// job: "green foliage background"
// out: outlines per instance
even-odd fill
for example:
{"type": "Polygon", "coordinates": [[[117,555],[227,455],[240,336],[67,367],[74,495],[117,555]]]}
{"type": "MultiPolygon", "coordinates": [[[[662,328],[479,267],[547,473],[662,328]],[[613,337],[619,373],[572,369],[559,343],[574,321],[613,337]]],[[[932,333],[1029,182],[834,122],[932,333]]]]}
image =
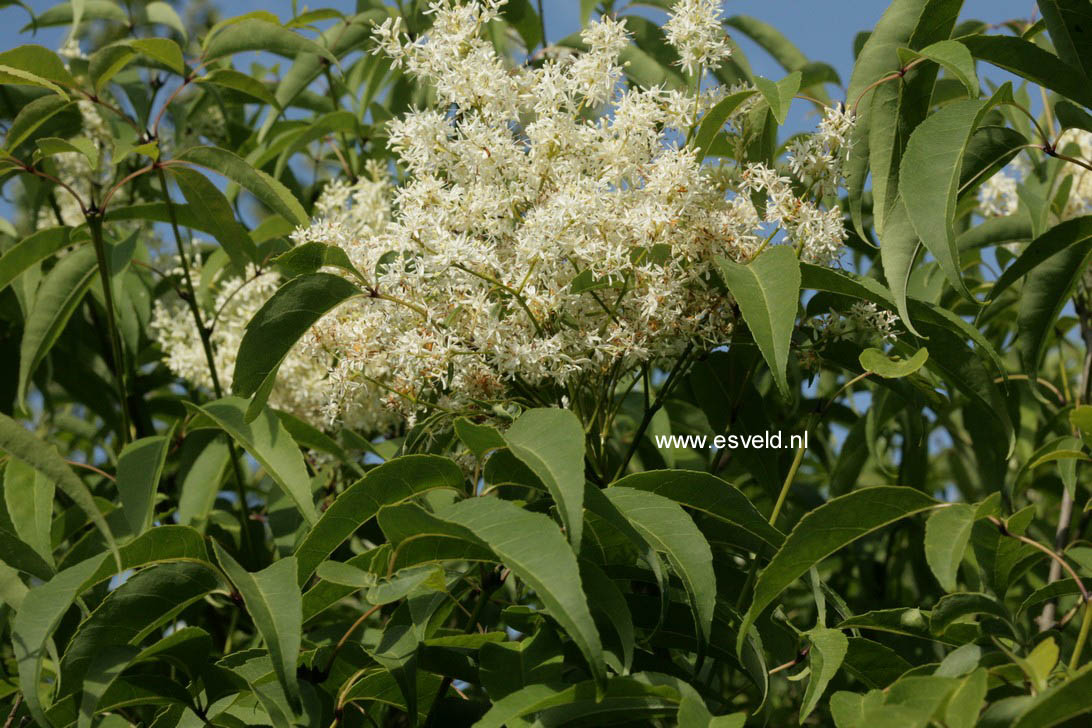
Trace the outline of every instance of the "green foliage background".
{"type": "MultiPolygon", "coordinates": [[[[254,321],[233,378],[202,391],[172,377],[148,329],[153,300],[173,294],[195,302],[208,281],[158,273],[155,263],[201,234],[218,266],[277,266],[287,281],[277,300],[319,315],[359,289],[317,269],[337,261],[321,250],[281,257],[329,180],[362,173],[367,160],[390,161],[384,122],[429,102],[431,91],[369,52],[372,24],[401,13],[411,35],[427,32],[426,2],[358,0],[355,13],[309,9],[285,25],[262,13],[218,22],[159,3],[79,0],[36,14],[34,24],[78,28],[91,57],[69,61],[33,44],[0,52],[0,114],[6,127],[0,171],[15,213],[0,223],[0,448],[4,452],[0,542],[0,712],[10,726],[659,725],[1018,726],[1087,725],[1092,693],[1088,463],[1092,434],[1092,313],[1088,299],[1092,217],[1059,220],[1082,160],[1056,141],[1066,127],[1092,132],[1092,5],[1086,0],[1040,0],[1041,21],[992,27],[958,19],[961,0],[894,0],[878,25],[861,38],[844,98],[858,112],[843,208],[854,229],[841,270],[802,264],[779,245],[747,265],[724,263],[721,274],[747,321],[729,345],[646,379],[644,392],[617,395],[620,417],[603,437],[569,410],[525,407],[507,428],[466,419],[433,420],[403,432],[320,431],[265,404],[269,372],[311,321],[254,321]],[[807,315],[845,311],[861,300],[900,312],[904,329],[886,353],[850,339],[826,346],[798,324],[807,315]],[[753,435],[768,430],[809,435],[808,449],[722,451],[658,449],[655,433],[753,435]],[[1016,215],[984,221],[975,214],[977,187],[1021,151],[1032,159],[1016,215]],[[81,222],[66,225],[59,208],[54,154],[81,152],[98,172],[81,194],[81,222]],[[76,99],[97,104],[113,141],[106,165],[82,129],[76,99]],[[283,56],[277,77],[235,57],[257,49],[283,56]],[[987,64],[1024,79],[992,89],[976,75],[987,64]],[[818,373],[802,370],[796,353],[814,355],[818,373]]],[[[784,65],[788,82],[758,80],[760,127],[775,131],[788,103],[819,104],[842,93],[832,67],[805,59],[776,29],[736,16],[727,30],[752,37],[784,65]]],[[[718,167],[783,159],[785,139],[772,132],[739,150],[722,140],[727,108],[712,111],[690,140],[718,167]]],[[[684,83],[660,29],[644,20],[629,55],[627,84],[684,83]]],[[[512,0],[493,42],[516,63],[534,63],[543,38],[536,5],[512,0]]],[[[739,53],[716,72],[722,84],[755,80],[739,53]]],[[[628,12],[628,4],[581,2],[584,12],[628,12]]]]}

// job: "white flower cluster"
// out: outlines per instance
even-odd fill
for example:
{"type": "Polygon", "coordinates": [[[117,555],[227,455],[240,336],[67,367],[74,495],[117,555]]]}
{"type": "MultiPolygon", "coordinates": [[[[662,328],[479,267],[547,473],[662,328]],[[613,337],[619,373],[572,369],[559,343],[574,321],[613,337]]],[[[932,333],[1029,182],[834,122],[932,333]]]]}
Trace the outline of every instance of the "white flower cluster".
{"type": "Polygon", "coordinates": [[[833,193],[844,184],[844,167],[850,151],[850,134],[853,128],[853,113],[843,105],[826,108],[817,133],[795,137],[787,156],[791,170],[800,180],[812,186],[819,198],[833,193]]]}
{"type": "MultiPolygon", "coordinates": [[[[222,267],[210,281],[211,296],[202,313],[204,321],[212,330],[210,336],[218,378],[225,387],[232,379],[237,354],[247,323],[283,282],[278,274],[248,266],[241,276],[222,267]]],[[[292,414],[320,429],[329,427],[329,375],[334,363],[319,340],[317,330],[308,333],[294,346],[280,366],[278,378],[268,400],[272,407],[292,414]]],[[[207,390],[214,388],[196,323],[189,308],[180,300],[168,305],[157,299],[151,323],[153,335],[166,356],[166,364],[175,375],[207,390]]],[[[351,185],[338,182],[328,186],[316,202],[316,209],[323,211],[329,221],[352,225],[361,233],[378,228],[389,211],[389,185],[365,179],[351,185]]],[[[345,425],[366,431],[387,431],[402,418],[399,414],[384,406],[376,391],[359,391],[362,397],[353,407],[344,407],[345,425]]],[[[200,280],[203,265],[194,259],[190,276],[200,280]]],[[[177,276],[183,271],[177,266],[167,274],[177,276]]]]}
{"type": "Polygon", "coordinates": [[[677,49],[682,67],[691,74],[706,68],[714,67],[731,55],[732,49],[722,25],[722,0],[676,0],[670,11],[669,19],[663,28],[668,42],[677,49]]]}
{"type": "MultiPolygon", "coordinates": [[[[319,424],[381,429],[430,407],[453,412],[485,412],[516,395],[539,401],[587,401],[583,394],[611,388],[637,366],[675,358],[691,344],[707,348],[725,343],[736,320],[716,272],[716,257],[748,261],[780,231],[804,260],[833,261],[845,237],[840,215],[792,192],[806,186],[759,164],[740,169],[741,182],[728,192],[714,184],[692,148],[678,145],[698,118],[724,96],[721,90],[691,94],[659,88],[618,90],[623,71],[617,57],[629,41],[623,25],[607,17],[583,30],[585,53],[547,56],[540,65],[511,67],[482,36],[483,27],[497,16],[502,0],[480,3],[432,2],[432,31],[411,41],[402,35],[397,19],[378,27],[379,50],[434,89],[438,103],[387,124],[390,143],[405,174],[405,183],[394,189],[386,169],[373,164],[366,179],[351,185],[335,180],[317,203],[315,222],[292,235],[296,244],[318,242],[339,247],[367,280],[362,296],[349,300],[319,320],[288,357],[270,402],[319,424]]],[[[218,364],[226,378],[245,322],[272,290],[272,278],[259,277],[234,295],[221,294],[214,336],[218,364]]],[[[174,372],[207,383],[197,339],[179,311],[157,311],[156,326],[174,372]]],[[[836,181],[849,117],[830,113],[809,154],[808,174],[836,181]]],[[[721,56],[715,46],[700,46],[695,28],[719,12],[709,3],[679,3],[672,35],[681,53],[708,63],[721,56]]],[[[728,123],[737,129],[739,110],[728,123]]]]}
{"type": "MultiPolygon", "coordinates": [[[[659,88],[618,91],[619,54],[629,40],[623,25],[607,17],[583,30],[586,53],[547,58],[540,67],[510,67],[482,36],[482,27],[496,17],[502,3],[433,3],[432,31],[410,42],[393,19],[376,29],[381,51],[435,89],[439,104],[388,124],[389,140],[408,176],[405,185],[391,191],[380,169],[371,170],[377,181],[351,189],[338,181],[329,186],[315,223],[294,233],[295,243],[319,242],[340,247],[369,281],[369,295],[350,300],[320,320],[298,349],[308,360],[330,362],[321,386],[327,420],[345,422],[379,392],[384,404],[410,417],[426,404],[453,411],[482,410],[517,393],[556,387],[557,396],[574,395],[583,384],[616,381],[635,365],[679,355],[688,344],[719,345],[730,335],[734,316],[714,273],[716,255],[744,261],[763,245],[767,229],[779,224],[804,259],[827,262],[835,256],[845,237],[840,214],[795,196],[789,180],[760,165],[749,167],[739,188],[727,196],[710,183],[692,148],[677,146],[696,118],[724,95],[717,91],[694,96],[659,88]],[[770,199],[762,216],[751,201],[751,192],[764,192],[770,199]],[[587,111],[607,103],[605,112],[589,119],[587,111]]],[[[716,14],[709,3],[679,3],[674,29],[680,52],[699,53],[696,33],[679,29],[716,14]]],[[[817,149],[836,165],[844,126],[832,121],[817,149]]],[[[719,52],[706,46],[706,63],[719,52]]]]}
{"type": "MultiPolygon", "coordinates": [[[[993,217],[1013,215],[1017,212],[1019,205],[1018,188],[1029,171],[1027,162],[1019,156],[981,185],[978,191],[978,212],[985,217],[993,217]]],[[[1071,175],[1072,182],[1065,205],[1060,216],[1060,220],[1067,220],[1092,213],[1092,172],[1078,165],[1067,163],[1060,177],[1060,181],[1071,175]]],[[[1056,146],[1059,152],[1076,157],[1087,163],[1092,161],[1092,132],[1070,128],[1061,135],[1056,146]]]]}

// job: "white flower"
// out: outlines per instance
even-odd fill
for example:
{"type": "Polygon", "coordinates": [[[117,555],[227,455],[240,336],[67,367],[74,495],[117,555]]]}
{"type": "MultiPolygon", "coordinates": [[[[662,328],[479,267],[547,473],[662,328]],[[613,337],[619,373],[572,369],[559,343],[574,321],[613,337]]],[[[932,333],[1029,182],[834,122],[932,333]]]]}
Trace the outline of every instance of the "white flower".
{"type": "MultiPolygon", "coordinates": [[[[628,41],[623,26],[608,17],[584,30],[586,52],[548,57],[538,67],[510,67],[482,37],[483,25],[495,16],[499,4],[433,2],[434,24],[428,33],[410,42],[392,21],[377,29],[381,49],[436,91],[437,104],[388,123],[386,129],[406,181],[393,189],[384,168],[373,164],[368,178],[354,184],[332,181],[316,204],[316,220],[293,233],[295,243],[320,242],[341,248],[367,280],[363,293],[322,317],[289,356],[299,367],[294,387],[308,392],[275,392],[282,406],[332,424],[413,422],[418,414],[434,409],[487,415],[516,396],[568,397],[576,405],[641,365],[676,358],[690,343],[707,348],[725,343],[735,323],[731,302],[716,273],[718,256],[747,261],[764,242],[768,226],[780,225],[803,259],[825,263],[835,258],[845,237],[838,208],[827,210],[795,194],[792,181],[759,164],[743,170],[741,183],[728,191],[714,184],[692,146],[679,147],[694,118],[724,97],[720,89],[693,95],[658,88],[619,90],[618,56],[628,41]],[[762,216],[751,199],[752,193],[769,197],[762,216]]],[[[819,146],[833,154],[841,154],[839,117],[831,116],[819,146]]],[[[688,23],[718,15],[707,3],[691,4],[688,23]]],[[[172,368],[199,376],[196,367],[172,360],[172,368]]]]}
{"type": "Polygon", "coordinates": [[[692,75],[697,69],[714,67],[731,55],[732,50],[722,25],[722,0],[676,0],[669,13],[669,19],[664,28],[667,40],[679,53],[682,67],[692,75]]]}

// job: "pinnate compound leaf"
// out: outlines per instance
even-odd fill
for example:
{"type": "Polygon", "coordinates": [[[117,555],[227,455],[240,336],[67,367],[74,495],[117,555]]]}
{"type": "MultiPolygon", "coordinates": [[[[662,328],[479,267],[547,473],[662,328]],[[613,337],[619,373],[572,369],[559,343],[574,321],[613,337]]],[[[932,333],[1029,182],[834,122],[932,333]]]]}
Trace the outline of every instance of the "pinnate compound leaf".
{"type": "Polygon", "coordinates": [[[811,672],[799,714],[799,720],[802,724],[816,707],[831,679],[835,676],[847,654],[849,645],[848,638],[841,630],[817,626],[806,634],[812,645],[808,653],[809,665],[811,672]]]}
{"type": "Polygon", "coordinates": [[[786,373],[790,341],[796,317],[801,281],[800,265],[791,247],[778,245],[769,248],[747,264],[740,264],[725,258],[717,258],[720,272],[759,348],[767,362],[780,392],[787,398],[789,391],[786,373]]]}
{"type": "Polygon", "coordinates": [[[282,285],[262,306],[248,324],[239,347],[233,378],[232,390],[238,396],[250,396],[258,392],[270,377],[274,377],[280,364],[301,336],[323,315],[341,303],[362,293],[360,289],[342,277],[327,273],[317,272],[295,278],[282,285]]]}
{"type": "Polygon", "coordinates": [[[217,543],[213,541],[217,561],[240,593],[250,616],[267,647],[278,680],[293,708],[299,705],[300,693],[297,677],[297,661],[301,644],[302,622],[302,597],[297,581],[297,562],[294,556],[282,558],[263,570],[252,573],[248,572],[217,543]]]}
{"type": "Polygon", "coordinates": [[[347,489],[334,501],[308,533],[296,551],[299,567],[299,584],[305,583],[320,563],[359,528],[374,517],[382,506],[397,504],[434,489],[462,490],[464,474],[455,462],[447,458],[433,455],[409,455],[394,459],[375,468],[347,489]]]}
{"type": "Polygon", "coordinates": [[[707,541],[690,516],[675,501],[652,492],[614,485],[606,490],[605,494],[653,548],[666,555],[673,569],[684,585],[693,613],[699,639],[699,654],[704,654],[704,646],[710,638],[716,600],[716,578],[713,566],[713,555],[707,541]]]}
{"type": "Polygon", "coordinates": [[[292,500],[307,522],[313,524],[318,521],[311,490],[311,481],[302,455],[297,445],[273,411],[267,408],[261,410],[258,417],[251,422],[246,422],[247,401],[237,397],[226,397],[197,408],[237,441],[263,466],[268,474],[292,500]]]}
{"type": "Polygon", "coordinates": [[[976,507],[968,504],[955,503],[938,509],[930,515],[926,523],[924,545],[926,560],[941,586],[948,592],[956,591],[956,579],[959,567],[970,539],[972,527],[976,518],[976,507]]]}
{"type": "Polygon", "coordinates": [[[584,472],[585,440],[583,426],[575,414],[567,409],[539,408],[526,411],[504,432],[504,439],[513,455],[527,466],[544,484],[556,503],[574,551],[579,554],[583,522],[584,472]]]}
{"type": "Polygon", "coordinates": [[[297,225],[304,225],[308,223],[308,216],[300,203],[284,185],[264,172],[255,168],[242,158],[227,150],[209,146],[201,146],[188,149],[176,158],[179,160],[203,167],[223,176],[247,190],[274,212],[281,215],[288,221],[297,225]]]}
{"type": "Polygon", "coordinates": [[[510,502],[490,497],[477,497],[461,501],[437,513],[440,518],[469,529],[517,576],[536,592],[546,610],[574,641],[587,661],[597,684],[604,685],[607,679],[601,642],[581,585],[580,573],[575,555],[554,522],[544,515],[530,512],[510,502]]]}
{"type": "Polygon", "coordinates": [[[759,575],[755,585],[752,602],[745,615],[739,633],[736,651],[741,651],[744,636],[760,615],[789,585],[829,555],[873,531],[901,519],[936,507],[936,501],[918,490],[900,486],[878,486],[863,488],[832,500],[805,515],[796,525],[781,548],[759,575]]]}

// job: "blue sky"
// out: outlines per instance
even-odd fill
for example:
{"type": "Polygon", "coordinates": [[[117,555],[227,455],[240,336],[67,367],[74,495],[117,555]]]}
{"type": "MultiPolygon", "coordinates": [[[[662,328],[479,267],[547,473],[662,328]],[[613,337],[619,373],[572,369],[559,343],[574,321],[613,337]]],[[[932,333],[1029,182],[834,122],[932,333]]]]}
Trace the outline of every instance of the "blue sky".
{"type": "MultiPolygon", "coordinates": [[[[724,0],[725,15],[744,14],[753,16],[776,26],[811,59],[830,62],[846,80],[852,65],[852,41],[858,31],[873,27],[888,5],[887,0],[724,0]]],[[[1034,0],[966,0],[962,16],[994,23],[1016,17],[1029,18],[1034,9],[1034,0]]],[[[0,45],[5,48],[28,42],[40,42],[46,45],[55,45],[60,35],[57,31],[43,32],[35,41],[17,31],[27,20],[26,12],[14,4],[0,10],[0,45]]],[[[579,0],[544,0],[548,36],[553,40],[579,29],[579,0]]],[[[291,14],[291,0],[220,0],[216,3],[228,14],[233,15],[259,9],[272,11],[286,18],[291,14]]],[[[777,76],[780,70],[752,44],[742,41],[745,50],[759,74],[777,76]]],[[[347,0],[308,2],[299,1],[299,7],[331,7],[348,12],[355,8],[355,3],[347,0]]],[[[39,13],[57,4],[51,0],[25,0],[29,7],[39,13]]]]}

